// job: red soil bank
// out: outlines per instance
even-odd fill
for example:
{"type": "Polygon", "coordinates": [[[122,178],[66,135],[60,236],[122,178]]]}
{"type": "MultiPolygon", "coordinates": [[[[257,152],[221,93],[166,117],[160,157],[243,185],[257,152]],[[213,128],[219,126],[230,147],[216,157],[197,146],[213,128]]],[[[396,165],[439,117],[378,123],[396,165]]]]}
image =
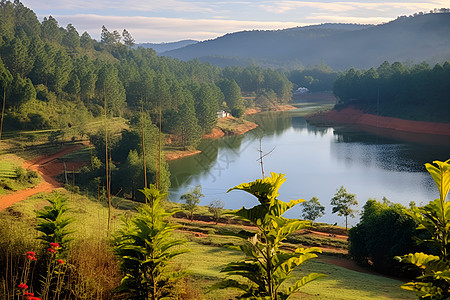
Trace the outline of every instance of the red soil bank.
{"type": "Polygon", "coordinates": [[[319,113],[311,117],[311,121],[324,122],[328,122],[344,124],[354,124],[387,129],[412,133],[437,135],[450,136],[450,123],[445,123],[429,122],[406,120],[389,117],[379,116],[365,113],[353,107],[349,107],[339,111],[335,110],[319,113]]]}

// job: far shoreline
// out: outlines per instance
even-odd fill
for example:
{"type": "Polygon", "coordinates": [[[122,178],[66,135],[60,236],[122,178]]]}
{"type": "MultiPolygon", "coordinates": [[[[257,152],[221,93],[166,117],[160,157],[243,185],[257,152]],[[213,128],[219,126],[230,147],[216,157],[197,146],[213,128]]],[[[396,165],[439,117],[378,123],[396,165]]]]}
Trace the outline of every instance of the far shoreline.
{"type": "MultiPolygon", "coordinates": [[[[216,139],[220,138],[224,136],[241,135],[258,127],[256,123],[245,120],[243,118],[237,119],[231,116],[228,117],[220,118],[216,127],[208,134],[203,135],[202,140],[207,139],[216,139]]],[[[171,150],[165,152],[165,157],[166,161],[171,161],[195,155],[201,153],[201,151],[196,149],[197,150],[171,150]]],[[[285,111],[297,109],[297,108],[291,105],[288,104],[284,105],[275,106],[266,111],[285,111]]],[[[259,108],[250,108],[252,109],[247,109],[244,115],[249,115],[256,114],[262,112],[267,112],[262,110],[259,108]]]]}

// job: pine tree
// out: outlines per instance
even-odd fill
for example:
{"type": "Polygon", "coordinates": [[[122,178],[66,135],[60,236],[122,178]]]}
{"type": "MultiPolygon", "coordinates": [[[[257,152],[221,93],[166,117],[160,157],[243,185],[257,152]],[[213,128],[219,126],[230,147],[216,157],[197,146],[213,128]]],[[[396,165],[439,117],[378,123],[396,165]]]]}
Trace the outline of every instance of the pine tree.
{"type": "Polygon", "coordinates": [[[135,41],[134,39],[129,32],[125,29],[124,29],[122,33],[123,40],[125,45],[129,47],[133,47],[135,45],[135,41]]]}

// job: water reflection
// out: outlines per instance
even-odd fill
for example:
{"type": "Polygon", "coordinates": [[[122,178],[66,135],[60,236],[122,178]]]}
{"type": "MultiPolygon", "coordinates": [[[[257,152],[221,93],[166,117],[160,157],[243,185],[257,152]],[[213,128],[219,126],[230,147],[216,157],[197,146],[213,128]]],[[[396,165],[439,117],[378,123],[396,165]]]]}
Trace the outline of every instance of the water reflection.
{"type": "Polygon", "coordinates": [[[334,129],[335,143],[331,143],[332,153],[336,155],[336,159],[344,160],[348,162],[352,161],[364,164],[375,164],[380,168],[391,171],[410,172],[424,172],[424,164],[436,160],[444,161],[448,158],[450,143],[447,147],[443,146],[433,147],[420,143],[407,143],[398,141],[391,138],[347,128],[334,129]]]}
{"type": "MultiPolygon", "coordinates": [[[[238,192],[226,194],[227,189],[243,182],[248,182],[261,177],[261,171],[257,161],[259,145],[259,138],[262,134],[262,146],[265,153],[275,147],[275,151],[264,159],[265,172],[286,173],[287,180],[280,192],[280,199],[286,200],[300,198],[309,199],[316,195],[327,209],[326,215],[319,220],[328,223],[343,222],[342,218],[332,214],[329,202],[339,186],[344,185],[348,191],[356,194],[361,208],[368,198],[382,199],[384,195],[391,201],[407,205],[412,199],[417,203],[425,203],[437,196],[433,180],[426,172],[423,164],[435,160],[448,160],[449,147],[435,147],[396,140],[390,137],[379,136],[354,129],[317,127],[309,124],[303,118],[291,113],[275,113],[251,116],[259,124],[259,128],[244,135],[204,141],[200,144],[201,154],[170,162],[172,177],[171,200],[178,200],[179,196],[197,184],[201,184],[206,197],[201,200],[201,205],[207,205],[211,201],[219,198],[225,202],[227,208],[249,207],[256,203],[252,197],[238,192]]],[[[296,207],[286,217],[297,217],[301,216],[300,207],[296,207]]]]}

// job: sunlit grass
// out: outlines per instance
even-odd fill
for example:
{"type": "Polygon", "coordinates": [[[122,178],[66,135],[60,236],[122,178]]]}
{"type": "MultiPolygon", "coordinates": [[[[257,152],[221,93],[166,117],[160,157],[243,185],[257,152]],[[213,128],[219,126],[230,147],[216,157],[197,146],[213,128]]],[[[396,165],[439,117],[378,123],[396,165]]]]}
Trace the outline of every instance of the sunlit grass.
{"type": "MultiPolygon", "coordinates": [[[[180,289],[184,289],[189,299],[231,299],[240,293],[232,289],[207,292],[213,284],[218,282],[225,276],[220,271],[225,265],[243,258],[243,253],[226,247],[241,244],[245,240],[225,233],[237,233],[244,228],[238,225],[191,222],[187,220],[178,220],[182,226],[179,230],[174,233],[175,237],[184,239],[186,243],[178,247],[192,250],[175,258],[173,265],[176,269],[184,269],[188,271],[188,276],[181,284],[180,289]]],[[[70,193],[62,189],[57,191],[67,196],[70,210],[67,214],[75,220],[69,227],[73,232],[73,240],[74,251],[71,255],[73,261],[79,268],[84,277],[80,284],[73,286],[81,293],[89,293],[89,289],[95,289],[97,293],[107,293],[104,286],[98,285],[96,279],[101,277],[104,282],[108,282],[110,290],[117,283],[118,275],[114,259],[111,255],[108,240],[122,225],[121,218],[131,216],[135,211],[112,209],[111,235],[107,234],[107,208],[106,203],[98,203],[96,199],[70,193]],[[103,273],[114,274],[115,279],[109,282],[103,273]]],[[[288,299],[415,299],[414,294],[400,289],[402,282],[384,277],[353,271],[313,259],[300,266],[299,270],[294,272],[295,277],[291,280],[299,279],[304,274],[315,272],[326,274],[327,277],[308,284],[288,299]]],[[[45,194],[40,194],[15,204],[9,212],[2,212],[1,218],[10,220],[3,224],[9,228],[3,231],[20,237],[21,231],[29,237],[27,240],[34,240],[37,235],[32,229],[35,224],[35,211],[44,207],[47,203],[45,194]]],[[[179,208],[179,204],[168,204],[172,209],[179,208]]],[[[208,208],[200,207],[199,212],[206,212],[208,208]]]]}

